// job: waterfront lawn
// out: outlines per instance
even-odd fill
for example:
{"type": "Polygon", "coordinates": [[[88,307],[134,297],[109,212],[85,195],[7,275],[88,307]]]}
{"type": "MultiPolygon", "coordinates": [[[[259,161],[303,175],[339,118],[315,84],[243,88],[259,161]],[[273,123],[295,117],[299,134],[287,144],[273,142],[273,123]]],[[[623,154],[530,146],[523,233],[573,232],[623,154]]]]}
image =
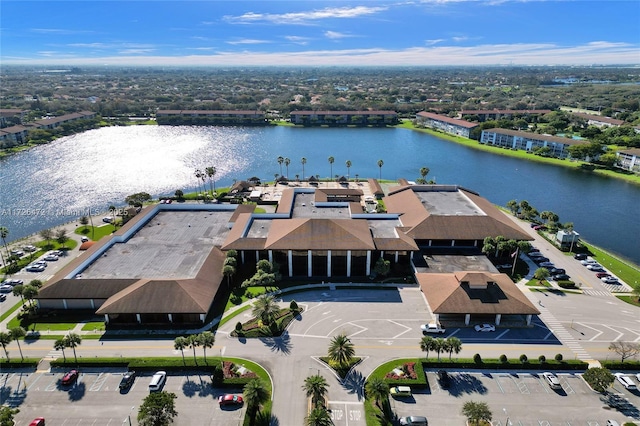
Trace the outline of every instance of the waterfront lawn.
{"type": "Polygon", "coordinates": [[[77,235],[86,236],[94,241],[98,241],[105,236],[110,235],[115,231],[115,227],[110,224],[106,224],[101,226],[93,226],[88,225],[79,227],[74,231],[77,235]]]}
{"type": "Polygon", "coordinates": [[[582,245],[586,247],[592,256],[594,258],[604,267],[630,286],[637,288],[640,287],[640,270],[629,262],[624,261],[598,248],[587,243],[581,242],[582,245]]]}

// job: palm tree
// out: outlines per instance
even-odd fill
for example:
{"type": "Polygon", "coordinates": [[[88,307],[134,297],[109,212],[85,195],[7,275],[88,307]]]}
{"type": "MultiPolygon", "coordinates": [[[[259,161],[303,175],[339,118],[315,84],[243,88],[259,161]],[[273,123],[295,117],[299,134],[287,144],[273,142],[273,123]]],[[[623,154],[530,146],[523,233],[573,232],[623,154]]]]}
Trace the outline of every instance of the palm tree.
{"type": "Polygon", "coordinates": [[[33,304],[33,300],[37,295],[39,291],[38,288],[30,284],[27,285],[22,288],[22,296],[29,301],[29,305],[32,306],[33,304]]]}
{"type": "Polygon", "coordinates": [[[427,167],[423,167],[421,168],[420,169],[420,174],[422,179],[426,181],[426,177],[430,171],[431,170],[427,167]]]}
{"type": "Polygon", "coordinates": [[[333,177],[332,166],[335,160],[333,156],[329,156],[328,159],[328,161],[330,165],[330,173],[329,178],[333,177]]]}
{"type": "Polygon", "coordinates": [[[12,293],[14,296],[18,296],[18,294],[21,298],[23,306],[24,304],[24,294],[23,296],[24,286],[22,285],[17,285],[13,287],[12,293]]]}
{"type": "Polygon", "coordinates": [[[211,348],[214,346],[215,340],[215,335],[210,331],[206,331],[201,333],[198,335],[199,342],[203,349],[205,364],[207,361],[206,354],[206,350],[207,348],[211,348]]]}
{"type": "Polygon", "coordinates": [[[461,340],[456,337],[450,337],[446,339],[448,343],[449,359],[451,361],[452,353],[456,352],[454,353],[459,354],[462,348],[462,344],[461,340]]]}
{"type": "Polygon", "coordinates": [[[200,341],[197,335],[191,334],[193,335],[189,335],[187,339],[189,347],[192,348],[193,352],[194,362],[197,366],[196,353],[196,347],[200,346],[200,341]]]}
{"type": "Polygon", "coordinates": [[[324,407],[324,398],[328,391],[328,384],[325,378],[318,374],[319,375],[310,376],[305,379],[305,382],[302,388],[305,390],[307,397],[311,397],[313,407],[324,407]]]}
{"type": "Polygon", "coordinates": [[[440,353],[447,350],[447,344],[444,338],[439,337],[434,339],[433,345],[433,349],[437,352],[438,360],[439,362],[440,360],[440,353]]]}
{"type": "Polygon", "coordinates": [[[263,295],[258,297],[255,303],[252,311],[252,315],[257,318],[261,319],[263,323],[270,324],[276,317],[280,310],[280,309],[273,296],[269,295],[263,295]]]}
{"type": "Polygon", "coordinates": [[[243,393],[247,406],[247,413],[250,419],[250,425],[253,426],[255,422],[256,415],[261,404],[265,402],[269,399],[269,392],[261,380],[256,378],[249,381],[243,388],[243,393]]]}
{"type": "Polygon", "coordinates": [[[277,161],[280,167],[280,175],[282,175],[282,165],[284,161],[284,157],[280,156],[278,156],[277,159],[277,161]]]}
{"type": "Polygon", "coordinates": [[[366,384],[365,388],[366,392],[369,397],[374,399],[377,406],[382,409],[380,402],[384,399],[388,397],[389,393],[389,386],[382,378],[378,377],[372,377],[366,384]]]}
{"type": "Polygon", "coordinates": [[[352,162],[349,160],[347,160],[345,164],[346,164],[348,174],[347,172],[347,179],[349,179],[350,175],[349,176],[350,172],[350,169],[352,165],[352,162]]]}
{"type": "MultiPolygon", "coordinates": [[[[204,180],[206,176],[207,175],[200,170],[201,169],[196,169],[194,173],[194,174],[198,181],[198,193],[200,190],[200,185],[201,181],[204,182],[204,180]]],[[[204,190],[203,188],[203,195],[206,191],[205,188],[204,190]]]]}
{"type": "Polygon", "coordinates": [[[74,333],[70,333],[63,339],[65,339],[65,343],[66,347],[68,347],[72,348],[74,356],[76,362],[77,364],[77,357],[76,350],[75,348],[81,344],[82,340],[80,336],[78,334],[74,333]]]}
{"type": "Polygon", "coordinates": [[[8,332],[0,331],[0,344],[4,351],[8,362],[9,360],[9,353],[7,350],[8,343],[9,345],[12,340],[12,335],[8,332]]]}
{"type": "Polygon", "coordinates": [[[534,273],[534,274],[533,278],[537,279],[539,283],[541,283],[547,279],[550,275],[550,273],[548,269],[544,268],[538,268],[534,273]]]}
{"type": "Polygon", "coordinates": [[[25,336],[26,332],[24,328],[20,327],[13,327],[9,332],[11,339],[16,341],[17,344],[19,349],[22,360],[24,360],[24,357],[21,348],[19,340],[25,336]]]}
{"type": "Polygon", "coordinates": [[[380,171],[379,176],[380,180],[381,178],[381,170],[384,163],[382,159],[381,159],[377,161],[377,165],[378,165],[380,171]]]}
{"type": "Polygon", "coordinates": [[[205,169],[205,172],[209,180],[212,198],[215,191],[215,180],[213,179],[217,171],[215,167],[210,166],[205,169]],[[212,183],[213,181],[213,185],[212,187],[212,183]]]}
{"type": "Polygon", "coordinates": [[[55,351],[59,350],[62,351],[64,361],[66,364],[66,356],[64,350],[66,347],[65,341],[64,338],[57,338],[59,339],[55,340],[53,347],[55,351]]]}
{"type": "Polygon", "coordinates": [[[315,408],[310,411],[308,415],[305,419],[305,426],[333,426],[334,424],[327,410],[323,408],[315,408]]]}
{"type": "Polygon", "coordinates": [[[9,234],[9,229],[3,226],[1,227],[0,228],[0,238],[2,242],[8,259],[10,255],[6,240],[9,234]]]}
{"type": "Polygon", "coordinates": [[[434,348],[434,341],[433,337],[429,336],[423,336],[420,342],[420,347],[421,351],[426,352],[426,354],[425,358],[428,359],[429,351],[433,350],[434,348]]]}
{"type": "Polygon", "coordinates": [[[189,343],[188,339],[182,336],[180,336],[175,338],[174,343],[174,348],[177,350],[181,350],[183,360],[183,364],[186,364],[184,354],[184,349],[188,347],[189,343]]]}
{"type": "Polygon", "coordinates": [[[288,172],[289,172],[288,168],[291,161],[289,158],[285,158],[284,161],[284,163],[286,167],[286,176],[288,180],[289,176],[288,172]]]}
{"type": "Polygon", "coordinates": [[[304,180],[305,174],[304,167],[307,162],[307,159],[304,157],[301,158],[302,170],[302,180],[304,180]]]}
{"type": "Polygon", "coordinates": [[[343,333],[332,338],[328,350],[328,356],[330,360],[336,363],[341,367],[343,367],[349,364],[355,355],[354,345],[347,336],[343,333]]]}
{"type": "Polygon", "coordinates": [[[225,264],[222,271],[223,275],[227,278],[228,287],[230,287],[230,283],[231,277],[235,274],[236,270],[236,269],[233,265],[229,264],[225,264]]]}

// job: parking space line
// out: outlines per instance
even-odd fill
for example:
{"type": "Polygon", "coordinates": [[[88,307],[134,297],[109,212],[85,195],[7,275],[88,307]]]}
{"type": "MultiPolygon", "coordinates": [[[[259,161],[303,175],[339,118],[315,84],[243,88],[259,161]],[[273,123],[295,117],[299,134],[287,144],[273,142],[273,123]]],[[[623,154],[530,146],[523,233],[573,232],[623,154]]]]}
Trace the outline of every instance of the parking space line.
{"type": "Polygon", "coordinates": [[[30,377],[36,376],[34,380],[27,386],[27,390],[29,390],[45,375],[43,374],[34,374],[30,377]]]}
{"type": "Polygon", "coordinates": [[[499,340],[499,339],[510,331],[510,329],[507,329],[501,333],[497,336],[496,336],[494,340],[499,340]]]}
{"type": "Polygon", "coordinates": [[[412,330],[411,329],[411,328],[392,320],[386,320],[389,322],[405,328],[405,330],[393,337],[391,338],[395,339],[398,338],[404,334],[412,330]]]}
{"type": "Polygon", "coordinates": [[[102,387],[108,378],[109,376],[108,374],[100,373],[89,389],[89,391],[99,391],[102,387]]]}
{"type": "Polygon", "coordinates": [[[500,379],[501,375],[496,375],[496,378],[495,382],[497,385],[502,394],[506,393],[500,384],[499,377],[500,379]]]}

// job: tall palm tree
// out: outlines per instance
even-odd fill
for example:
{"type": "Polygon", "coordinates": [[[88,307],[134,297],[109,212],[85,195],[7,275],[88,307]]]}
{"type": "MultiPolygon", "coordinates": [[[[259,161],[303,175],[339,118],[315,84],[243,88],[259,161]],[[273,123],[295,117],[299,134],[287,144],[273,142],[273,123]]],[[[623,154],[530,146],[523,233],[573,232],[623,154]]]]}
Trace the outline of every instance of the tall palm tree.
{"type": "Polygon", "coordinates": [[[421,168],[420,169],[420,174],[423,180],[426,180],[426,177],[430,171],[431,170],[427,167],[423,167],[421,168]]]}
{"type": "MultiPolygon", "coordinates": [[[[200,190],[200,184],[205,175],[200,169],[196,169],[194,173],[195,177],[196,177],[198,182],[197,191],[198,193],[200,190]]],[[[203,193],[205,192],[204,190],[203,193]]]]}
{"type": "Polygon", "coordinates": [[[269,398],[270,394],[262,380],[258,379],[252,379],[244,386],[243,391],[244,398],[247,405],[247,413],[250,419],[250,425],[253,426],[255,422],[256,415],[259,409],[260,405],[267,401],[269,398]]]}
{"type": "Polygon", "coordinates": [[[317,375],[310,376],[305,379],[305,382],[302,388],[305,390],[307,397],[311,397],[312,401],[312,405],[315,407],[324,407],[324,398],[328,391],[328,384],[325,378],[319,374],[317,375]]]}
{"type": "Polygon", "coordinates": [[[280,156],[278,156],[277,159],[277,161],[280,167],[280,175],[282,175],[282,165],[284,161],[284,157],[280,156]]]}
{"type": "Polygon", "coordinates": [[[206,331],[199,334],[198,337],[200,344],[203,348],[204,357],[205,363],[207,362],[206,353],[207,348],[211,348],[214,346],[215,340],[215,335],[210,331],[206,331]]]}
{"type": "Polygon", "coordinates": [[[7,347],[10,343],[12,341],[12,337],[10,333],[8,332],[0,331],[0,344],[4,351],[8,362],[9,360],[9,352],[7,351],[7,347]]]}
{"type": "Polygon", "coordinates": [[[192,347],[193,353],[194,361],[197,365],[196,354],[196,349],[200,344],[200,342],[198,336],[194,334],[187,336],[187,338],[188,344],[191,349],[192,347]]]}
{"type": "Polygon", "coordinates": [[[381,159],[377,161],[377,164],[379,168],[379,179],[381,179],[381,170],[384,163],[382,159],[381,159]]]}
{"type": "Polygon", "coordinates": [[[378,377],[371,377],[367,382],[365,388],[367,395],[375,400],[375,404],[380,408],[382,408],[380,402],[384,399],[388,397],[389,393],[389,386],[382,378],[378,377]]]}
{"type": "Polygon", "coordinates": [[[332,175],[333,177],[332,166],[335,160],[333,156],[329,156],[328,159],[328,161],[330,165],[330,173],[329,178],[331,179],[332,175]]]}
{"type": "Polygon", "coordinates": [[[57,338],[59,339],[55,340],[53,347],[55,351],[59,350],[62,351],[64,361],[66,364],[66,356],[64,350],[66,348],[66,344],[65,343],[64,338],[57,338]]]}
{"type": "Polygon", "coordinates": [[[77,363],[77,359],[76,348],[81,344],[82,340],[82,339],[78,334],[74,333],[70,333],[63,339],[65,339],[65,343],[66,347],[68,347],[72,348],[75,360],[77,363]]]}
{"type": "Polygon", "coordinates": [[[307,159],[304,157],[301,158],[302,170],[302,178],[304,181],[305,173],[304,169],[306,162],[307,164],[307,159]]]}
{"type": "Polygon", "coordinates": [[[349,160],[347,160],[345,164],[346,164],[348,174],[347,172],[347,179],[349,179],[350,175],[350,169],[352,165],[352,162],[349,160]]]}
{"type": "Polygon", "coordinates": [[[13,287],[12,294],[15,296],[20,296],[22,301],[23,306],[24,304],[24,297],[23,293],[24,287],[23,285],[17,285],[13,287]]]}
{"type": "Polygon", "coordinates": [[[284,162],[284,163],[286,167],[286,174],[287,180],[289,177],[289,172],[288,168],[291,161],[288,157],[285,157],[284,162]]]}
{"type": "Polygon", "coordinates": [[[341,367],[343,367],[349,364],[355,355],[354,345],[347,336],[343,333],[332,338],[328,350],[328,356],[330,360],[336,363],[341,367]]]}
{"type": "Polygon", "coordinates": [[[428,359],[429,351],[433,350],[434,348],[434,341],[433,337],[429,336],[423,336],[420,342],[420,347],[421,351],[426,352],[425,360],[426,359],[428,359]]]}
{"type": "Polygon", "coordinates": [[[11,337],[12,340],[15,340],[18,346],[22,360],[24,360],[24,357],[21,348],[19,340],[25,336],[26,332],[24,328],[20,327],[15,327],[11,329],[10,329],[9,333],[11,337]]]}
{"type": "Polygon", "coordinates": [[[266,324],[271,324],[276,317],[280,310],[279,306],[272,295],[263,295],[258,297],[255,303],[252,311],[252,315],[257,318],[259,318],[266,324]]]}
{"type": "Polygon", "coordinates": [[[1,227],[0,228],[0,238],[2,242],[8,259],[10,256],[10,254],[6,240],[9,234],[9,229],[3,226],[1,227]]]}
{"type": "Polygon", "coordinates": [[[440,361],[440,353],[447,350],[447,344],[444,338],[439,337],[435,339],[434,338],[434,343],[433,348],[436,352],[437,353],[438,361],[440,361]]]}
{"type": "Polygon", "coordinates": [[[188,339],[182,336],[181,336],[174,338],[174,348],[177,350],[181,350],[181,352],[183,360],[183,364],[185,364],[184,349],[188,347],[189,345],[188,339]]]}
{"type": "Polygon", "coordinates": [[[318,407],[311,410],[308,415],[305,419],[305,426],[333,426],[334,424],[331,418],[329,413],[326,409],[318,407]]]}
{"type": "Polygon", "coordinates": [[[222,270],[223,276],[227,277],[227,282],[229,288],[230,286],[230,282],[231,278],[236,272],[236,267],[231,264],[225,264],[222,270]]]}
{"type": "Polygon", "coordinates": [[[446,339],[448,342],[449,360],[451,360],[452,355],[455,351],[456,354],[460,353],[460,352],[462,348],[462,343],[460,339],[456,337],[450,337],[446,339]]]}
{"type": "Polygon", "coordinates": [[[205,172],[209,180],[212,198],[215,191],[215,181],[214,177],[217,171],[215,167],[210,166],[205,169],[205,172]],[[213,185],[212,187],[212,183],[213,181],[213,185]]]}

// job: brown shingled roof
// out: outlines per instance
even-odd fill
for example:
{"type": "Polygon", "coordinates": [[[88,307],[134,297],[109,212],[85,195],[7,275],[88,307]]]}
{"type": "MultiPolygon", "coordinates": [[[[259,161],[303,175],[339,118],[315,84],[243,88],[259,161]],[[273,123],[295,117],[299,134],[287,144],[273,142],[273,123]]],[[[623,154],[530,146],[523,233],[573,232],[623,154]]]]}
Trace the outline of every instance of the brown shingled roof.
{"type": "Polygon", "coordinates": [[[376,250],[367,222],[363,220],[339,219],[323,219],[295,218],[286,220],[274,220],[265,245],[265,249],[286,250],[376,250]]]}

